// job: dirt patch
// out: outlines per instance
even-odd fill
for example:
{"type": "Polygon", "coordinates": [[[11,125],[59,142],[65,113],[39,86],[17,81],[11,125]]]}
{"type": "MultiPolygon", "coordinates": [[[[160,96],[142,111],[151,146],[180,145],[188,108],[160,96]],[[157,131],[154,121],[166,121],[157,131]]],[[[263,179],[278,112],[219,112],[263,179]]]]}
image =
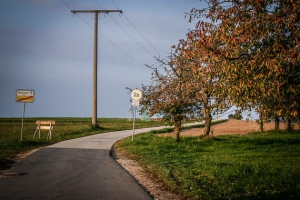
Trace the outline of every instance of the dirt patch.
{"type": "MultiPolygon", "coordinates": [[[[213,136],[223,135],[234,134],[239,134],[241,135],[246,134],[250,132],[256,131],[260,131],[258,122],[253,121],[237,120],[231,119],[226,122],[214,125],[211,126],[211,133],[213,133],[213,136]]],[[[194,129],[189,129],[181,131],[180,136],[199,136],[203,134],[203,128],[192,128],[194,129]]],[[[264,129],[265,131],[270,130],[274,130],[275,126],[275,122],[270,122],[268,123],[264,123],[264,129]]],[[[286,124],[284,123],[280,123],[280,127],[279,125],[280,130],[285,130],[286,128],[286,124]]],[[[298,130],[299,128],[299,124],[293,124],[293,129],[298,130]]]]}

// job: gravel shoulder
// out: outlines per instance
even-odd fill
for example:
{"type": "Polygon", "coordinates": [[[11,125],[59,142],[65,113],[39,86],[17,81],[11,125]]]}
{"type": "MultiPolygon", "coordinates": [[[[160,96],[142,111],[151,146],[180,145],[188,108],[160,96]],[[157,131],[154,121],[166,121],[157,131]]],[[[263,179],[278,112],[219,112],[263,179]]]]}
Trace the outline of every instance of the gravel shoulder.
{"type": "Polygon", "coordinates": [[[124,151],[113,147],[111,151],[111,154],[114,159],[130,174],[131,174],[138,183],[156,200],[183,200],[184,198],[177,194],[175,194],[169,191],[162,182],[158,181],[154,176],[144,170],[138,162],[134,160],[124,151]]]}

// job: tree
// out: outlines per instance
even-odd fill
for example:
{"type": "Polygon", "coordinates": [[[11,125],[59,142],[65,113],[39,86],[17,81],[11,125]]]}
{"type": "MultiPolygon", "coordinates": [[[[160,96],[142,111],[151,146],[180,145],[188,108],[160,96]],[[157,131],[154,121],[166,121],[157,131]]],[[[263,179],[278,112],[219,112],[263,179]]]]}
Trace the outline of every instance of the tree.
{"type": "Polygon", "coordinates": [[[149,109],[150,115],[158,114],[162,115],[163,120],[174,124],[174,129],[173,136],[175,140],[179,140],[180,133],[181,129],[182,121],[183,120],[190,117],[192,113],[200,113],[201,106],[191,95],[185,92],[184,85],[187,71],[180,65],[169,64],[172,62],[166,62],[162,60],[158,59],[163,67],[162,73],[156,68],[152,68],[153,70],[151,81],[151,84],[147,86],[142,84],[142,94],[143,92],[142,103],[146,109],[149,109]]]}
{"type": "Polygon", "coordinates": [[[181,40],[176,49],[176,54],[178,59],[174,60],[173,63],[182,66],[187,70],[185,83],[183,85],[187,93],[203,105],[203,110],[205,121],[205,125],[203,134],[209,137],[213,111],[219,112],[220,111],[227,110],[230,106],[226,100],[226,98],[218,92],[219,85],[221,85],[220,78],[220,67],[218,58],[211,53],[215,51],[219,48],[219,41],[214,36],[215,33],[214,26],[198,26],[196,29],[189,32],[186,40],[181,40]]]}
{"type": "Polygon", "coordinates": [[[198,19],[203,16],[205,19],[199,21],[197,27],[206,29],[213,26],[215,31],[213,35],[214,41],[218,41],[218,48],[207,48],[210,53],[211,57],[217,57],[218,63],[221,68],[219,76],[222,84],[219,91],[223,94],[228,95],[230,102],[244,109],[251,107],[255,109],[261,114],[260,118],[262,123],[264,117],[272,114],[276,118],[284,113],[290,118],[299,116],[299,101],[294,98],[299,96],[300,86],[299,81],[300,70],[299,66],[300,62],[300,55],[299,51],[300,45],[300,8],[298,0],[253,0],[241,1],[231,0],[227,1],[219,0],[210,0],[208,8],[200,9],[193,9],[190,14],[190,19],[198,19]]]}

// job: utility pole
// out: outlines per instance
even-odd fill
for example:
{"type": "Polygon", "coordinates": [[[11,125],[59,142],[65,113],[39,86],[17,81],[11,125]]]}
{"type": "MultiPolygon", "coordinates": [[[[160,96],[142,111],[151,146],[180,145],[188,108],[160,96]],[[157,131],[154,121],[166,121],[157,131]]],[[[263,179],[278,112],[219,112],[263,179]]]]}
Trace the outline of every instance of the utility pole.
{"type": "Polygon", "coordinates": [[[76,14],[77,12],[88,13],[94,13],[95,17],[94,24],[94,49],[93,68],[93,94],[92,99],[93,97],[92,104],[92,127],[96,128],[97,126],[98,128],[97,115],[97,58],[98,34],[98,13],[104,13],[108,14],[110,12],[117,12],[122,13],[122,10],[71,10],[72,13],[76,14]]]}

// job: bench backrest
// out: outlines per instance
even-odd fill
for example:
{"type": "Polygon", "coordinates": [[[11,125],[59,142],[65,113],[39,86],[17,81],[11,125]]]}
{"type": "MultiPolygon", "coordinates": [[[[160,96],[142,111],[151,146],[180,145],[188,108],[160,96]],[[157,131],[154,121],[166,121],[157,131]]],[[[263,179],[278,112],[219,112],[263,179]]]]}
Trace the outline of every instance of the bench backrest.
{"type": "Polygon", "coordinates": [[[36,124],[41,125],[54,125],[55,123],[55,121],[49,120],[45,121],[43,120],[40,120],[36,121],[36,124]]]}

